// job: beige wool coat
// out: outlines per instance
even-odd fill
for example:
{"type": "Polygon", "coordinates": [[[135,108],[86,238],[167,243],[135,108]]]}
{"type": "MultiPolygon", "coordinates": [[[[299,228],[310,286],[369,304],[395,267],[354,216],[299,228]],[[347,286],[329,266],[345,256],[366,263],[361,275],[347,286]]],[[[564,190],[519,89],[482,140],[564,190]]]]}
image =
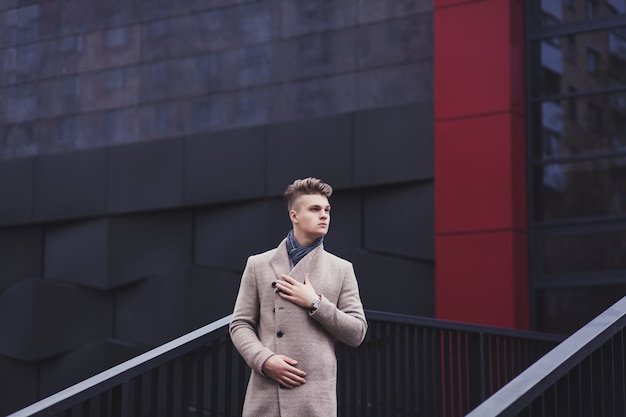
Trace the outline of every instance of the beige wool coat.
{"type": "Polygon", "coordinates": [[[337,415],[335,341],[339,340],[352,347],[360,345],[366,335],[367,325],[352,264],[325,251],[322,245],[311,251],[291,271],[285,239],[277,248],[249,258],[243,274],[229,330],[233,343],[252,370],[245,398],[243,417],[331,417],[337,415]],[[272,285],[284,273],[303,283],[307,273],[311,284],[322,298],[319,308],[313,313],[280,297],[272,285]],[[297,367],[306,372],[306,384],[290,389],[280,388],[278,384],[263,374],[262,365],[272,354],[282,354],[298,361],[297,367]]]}

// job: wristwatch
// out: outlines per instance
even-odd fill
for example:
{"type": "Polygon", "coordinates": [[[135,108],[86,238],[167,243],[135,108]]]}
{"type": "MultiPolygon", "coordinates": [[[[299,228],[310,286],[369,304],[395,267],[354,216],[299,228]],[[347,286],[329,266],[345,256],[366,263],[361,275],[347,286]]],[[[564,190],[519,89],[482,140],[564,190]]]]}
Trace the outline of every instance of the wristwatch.
{"type": "Polygon", "coordinates": [[[312,311],[314,311],[318,309],[321,303],[321,296],[319,296],[313,300],[312,303],[312,311]]]}

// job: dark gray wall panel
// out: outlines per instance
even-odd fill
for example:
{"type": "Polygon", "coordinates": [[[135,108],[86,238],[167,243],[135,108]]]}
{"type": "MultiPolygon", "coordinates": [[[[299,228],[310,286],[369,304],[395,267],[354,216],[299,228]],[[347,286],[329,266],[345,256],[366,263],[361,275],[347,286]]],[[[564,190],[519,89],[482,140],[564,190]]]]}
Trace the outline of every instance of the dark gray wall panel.
{"type": "Polygon", "coordinates": [[[329,183],[336,188],[346,187],[352,185],[352,119],[350,114],[305,121],[273,125],[268,128],[268,154],[267,158],[268,192],[272,195],[282,195],[286,187],[295,179],[312,176],[320,178],[329,183]]]}
{"type": "Polygon", "coordinates": [[[433,122],[432,103],[419,103],[410,105],[359,112],[355,114],[355,183],[360,186],[382,184],[406,181],[429,179],[433,178],[433,122]]]}
{"type": "Polygon", "coordinates": [[[31,221],[33,212],[34,165],[34,159],[32,158],[10,160],[0,161],[0,194],[2,197],[2,202],[0,205],[0,225],[5,225],[21,223],[31,221]]]}
{"type": "Polygon", "coordinates": [[[120,292],[117,297],[116,336],[122,339],[153,346],[161,344],[231,313],[239,284],[239,274],[224,272],[216,272],[208,269],[194,268],[186,268],[166,274],[159,274],[120,292]]]}
{"type": "Polygon", "coordinates": [[[90,287],[104,289],[116,287],[154,274],[164,270],[174,269],[191,263],[192,226],[192,217],[190,212],[163,212],[154,214],[126,216],[67,224],[50,228],[46,234],[45,247],[45,267],[44,271],[46,278],[68,281],[90,287]]]}
{"type": "MultiPolygon", "coordinates": [[[[249,255],[263,252],[275,246],[280,241],[274,241],[269,237],[278,232],[272,229],[270,219],[276,219],[276,209],[267,202],[256,202],[234,205],[226,205],[198,211],[195,226],[195,264],[227,269],[235,271],[242,271],[249,255]]],[[[286,228],[281,235],[286,236],[290,226],[286,223],[286,228]]],[[[283,214],[288,222],[286,209],[283,214]]]]}
{"type": "Polygon", "coordinates": [[[107,207],[109,212],[121,212],[176,207],[182,205],[183,185],[183,139],[178,139],[111,147],[109,149],[109,162],[108,179],[109,183],[107,207]]]}
{"type": "Polygon", "coordinates": [[[364,248],[367,250],[423,260],[434,260],[434,217],[433,186],[432,182],[420,183],[420,184],[396,186],[370,192],[364,197],[364,248]]]}
{"type": "Polygon", "coordinates": [[[109,219],[97,219],[52,226],[48,228],[45,235],[44,264],[44,278],[74,282],[88,287],[105,289],[114,286],[115,282],[110,282],[108,261],[109,251],[109,219]]]}
{"type": "Polygon", "coordinates": [[[331,207],[331,221],[329,230],[324,242],[324,246],[326,250],[340,257],[345,257],[362,246],[362,204],[360,194],[352,192],[343,192],[339,190],[334,192],[330,199],[331,207]]]}
{"type": "Polygon", "coordinates": [[[106,150],[102,148],[91,150],[42,156],[37,158],[36,167],[34,216],[36,220],[45,220],[100,215],[104,213],[106,192],[106,150]]]}
{"type": "Polygon", "coordinates": [[[184,203],[192,205],[255,198],[263,196],[265,191],[265,158],[266,154],[264,128],[234,130],[187,138],[185,142],[185,194],[184,203]]]}
{"type": "Polygon", "coordinates": [[[0,291],[5,288],[18,281],[23,279],[41,277],[43,273],[43,258],[42,254],[43,242],[43,233],[41,228],[37,227],[23,227],[21,228],[10,228],[0,229],[0,291]]]}
{"type": "Polygon", "coordinates": [[[3,336],[0,340],[0,354],[26,361],[33,361],[68,351],[90,341],[110,336],[112,331],[111,318],[112,313],[111,296],[73,286],[48,282],[41,280],[26,280],[18,283],[0,293],[0,323],[3,323],[3,336]]]}
{"type": "Polygon", "coordinates": [[[434,267],[433,263],[426,263],[385,256],[370,254],[362,252],[348,256],[353,262],[359,284],[362,300],[366,309],[429,317],[435,317],[434,267]]]}
{"type": "Polygon", "coordinates": [[[143,353],[147,348],[116,339],[106,339],[92,342],[65,354],[42,362],[40,376],[40,388],[42,397],[51,395],[76,383],[143,353]]]}
{"type": "Polygon", "coordinates": [[[187,288],[186,303],[186,317],[185,322],[186,328],[193,330],[210,323],[232,313],[240,282],[241,277],[241,273],[237,272],[229,272],[206,268],[193,267],[186,270],[186,275],[191,285],[187,288]]]}
{"type": "Polygon", "coordinates": [[[20,361],[5,357],[0,355],[0,415],[5,416],[34,402],[37,400],[37,364],[20,361]]]}
{"type": "Polygon", "coordinates": [[[118,277],[124,282],[151,275],[159,272],[173,270],[189,265],[192,259],[193,227],[192,228],[193,217],[190,211],[157,212],[159,213],[117,217],[110,219],[109,273],[111,281],[117,281],[118,277]]]}

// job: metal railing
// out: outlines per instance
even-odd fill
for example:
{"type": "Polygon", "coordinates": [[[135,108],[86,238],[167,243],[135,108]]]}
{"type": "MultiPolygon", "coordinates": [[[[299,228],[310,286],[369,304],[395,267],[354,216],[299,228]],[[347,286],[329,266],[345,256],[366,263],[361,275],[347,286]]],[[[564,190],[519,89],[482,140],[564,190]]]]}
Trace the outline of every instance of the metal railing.
{"type": "MultiPolygon", "coordinates": [[[[343,417],[426,416],[461,417],[522,371],[559,342],[560,337],[528,332],[512,331],[403,315],[366,311],[369,327],[365,342],[358,348],[349,348],[341,344],[337,345],[338,367],[338,414],[343,417]]],[[[228,316],[110,369],[12,414],[8,417],[47,416],[79,417],[210,416],[240,416],[249,370],[232,345],[226,328],[232,316],[228,316]]]]}
{"type": "Polygon", "coordinates": [[[573,334],[474,410],[468,417],[501,417],[510,416],[547,417],[626,416],[626,337],[624,328],[626,324],[626,296],[593,320],[573,334]]]}

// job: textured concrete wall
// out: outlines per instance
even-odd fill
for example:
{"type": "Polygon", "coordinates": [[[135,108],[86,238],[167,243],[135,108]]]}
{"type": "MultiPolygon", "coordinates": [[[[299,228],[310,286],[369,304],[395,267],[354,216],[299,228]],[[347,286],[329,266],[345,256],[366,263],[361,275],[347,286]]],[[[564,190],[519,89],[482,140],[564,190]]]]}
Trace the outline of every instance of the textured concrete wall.
{"type": "Polygon", "coordinates": [[[170,137],[247,126],[310,118],[432,99],[432,2],[419,0],[279,0],[237,1],[47,0],[49,1],[0,2],[0,158],[6,158],[170,137]]]}
{"type": "Polygon", "coordinates": [[[293,178],[314,175],[334,185],[332,226],[325,248],[354,262],[366,309],[430,316],[434,315],[432,69],[432,4],[416,0],[130,1],[20,1],[0,0],[0,301],[0,415],[16,409],[127,358],[231,312],[246,256],[272,248],[285,236],[290,226],[280,195],[293,178]]]}

